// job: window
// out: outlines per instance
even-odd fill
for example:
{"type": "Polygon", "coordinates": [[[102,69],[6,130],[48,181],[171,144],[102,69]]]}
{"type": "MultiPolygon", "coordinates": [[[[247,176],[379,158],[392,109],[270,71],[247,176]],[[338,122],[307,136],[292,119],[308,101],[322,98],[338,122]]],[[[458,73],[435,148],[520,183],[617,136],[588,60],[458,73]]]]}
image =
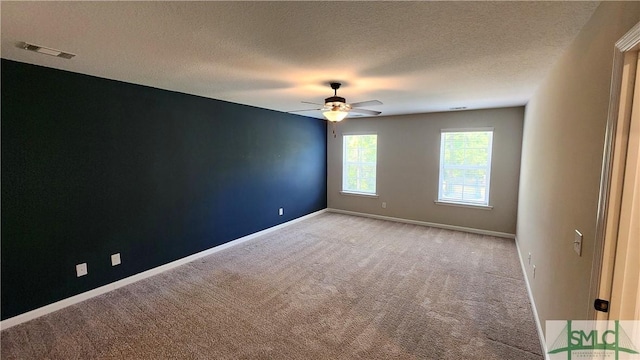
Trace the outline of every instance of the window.
{"type": "Polygon", "coordinates": [[[493,129],[482,129],[478,130],[442,130],[441,135],[440,167],[438,201],[443,202],[470,205],[489,206],[489,198],[493,129]]]}
{"type": "Polygon", "coordinates": [[[376,173],[377,151],[377,134],[370,134],[368,135],[343,135],[343,180],[342,191],[352,193],[358,193],[376,195],[376,173]]]}

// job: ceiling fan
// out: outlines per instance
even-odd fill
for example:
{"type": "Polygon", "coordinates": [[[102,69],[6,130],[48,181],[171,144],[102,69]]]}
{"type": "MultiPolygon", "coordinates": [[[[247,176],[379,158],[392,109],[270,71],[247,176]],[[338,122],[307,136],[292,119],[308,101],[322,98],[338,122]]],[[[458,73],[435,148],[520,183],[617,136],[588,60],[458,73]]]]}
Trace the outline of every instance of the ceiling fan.
{"type": "Polygon", "coordinates": [[[325,99],[324,105],[311,102],[301,101],[303,103],[322,106],[321,108],[300,110],[295,110],[290,112],[313,111],[322,110],[324,115],[330,122],[338,122],[342,120],[351,112],[369,115],[378,115],[382,112],[359,108],[363,106],[382,105],[382,102],[377,100],[373,100],[348,104],[345,98],[337,96],[337,91],[342,84],[337,82],[333,82],[329,84],[334,91],[334,95],[325,99]]]}

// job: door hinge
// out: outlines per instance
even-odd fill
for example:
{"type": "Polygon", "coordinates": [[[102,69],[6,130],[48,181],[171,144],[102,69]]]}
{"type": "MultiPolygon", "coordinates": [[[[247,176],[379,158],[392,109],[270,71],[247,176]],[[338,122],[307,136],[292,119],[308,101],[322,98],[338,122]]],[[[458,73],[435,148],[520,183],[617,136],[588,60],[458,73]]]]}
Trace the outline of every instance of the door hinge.
{"type": "Polygon", "coordinates": [[[609,301],[601,299],[596,299],[594,302],[594,306],[595,310],[603,312],[605,312],[605,313],[609,311],[609,301]]]}

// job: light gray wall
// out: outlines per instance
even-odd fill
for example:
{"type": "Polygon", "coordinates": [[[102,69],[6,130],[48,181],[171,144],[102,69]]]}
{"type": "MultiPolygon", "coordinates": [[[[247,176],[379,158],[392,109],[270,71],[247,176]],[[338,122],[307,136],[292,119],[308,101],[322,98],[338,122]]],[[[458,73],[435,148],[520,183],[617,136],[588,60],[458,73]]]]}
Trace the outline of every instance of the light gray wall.
{"type": "Polygon", "coordinates": [[[349,118],[335,126],[337,137],[333,137],[331,124],[329,125],[327,142],[328,180],[327,202],[329,208],[442,224],[514,234],[516,229],[517,196],[524,111],[523,107],[369,118],[349,118]],[[494,208],[490,210],[474,209],[433,204],[438,194],[440,130],[448,128],[467,128],[472,127],[494,127],[493,153],[490,195],[490,203],[494,208]],[[340,194],[342,179],[342,134],[378,133],[377,190],[379,198],[372,198],[340,194]],[[382,201],[387,203],[386,210],[381,207],[382,201]]]}
{"type": "Polygon", "coordinates": [[[532,252],[532,264],[536,264],[536,277],[533,278],[532,266],[525,266],[541,324],[548,320],[559,319],[585,319],[592,300],[588,297],[592,267],[599,186],[614,48],[615,42],[640,20],[640,2],[603,2],[543,82],[526,107],[519,198],[517,236],[522,259],[527,259],[528,253],[532,252]],[[584,235],[582,257],[573,252],[574,229],[579,229],[584,235]]]}

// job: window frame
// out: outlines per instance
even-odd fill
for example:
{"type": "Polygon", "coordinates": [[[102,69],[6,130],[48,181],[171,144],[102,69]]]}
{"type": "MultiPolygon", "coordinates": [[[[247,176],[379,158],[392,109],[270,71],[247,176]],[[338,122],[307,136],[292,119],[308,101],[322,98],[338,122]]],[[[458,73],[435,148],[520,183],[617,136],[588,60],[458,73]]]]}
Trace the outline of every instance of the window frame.
{"type": "MultiPolygon", "coordinates": [[[[355,133],[342,133],[342,180],[341,189],[340,193],[344,195],[352,195],[368,197],[378,197],[378,188],[377,184],[378,174],[378,165],[377,167],[378,159],[378,132],[359,132],[355,133]],[[374,164],[375,168],[375,173],[374,184],[375,192],[358,191],[345,189],[345,186],[347,182],[347,166],[348,164],[346,160],[347,150],[347,144],[346,137],[355,136],[370,136],[375,134],[376,138],[376,153],[375,155],[376,159],[374,164]]],[[[362,164],[362,162],[350,162],[350,164],[362,164]]]]}
{"type": "MultiPolygon", "coordinates": [[[[493,208],[490,204],[491,175],[493,160],[493,150],[495,130],[493,127],[480,127],[478,128],[453,128],[441,129],[440,134],[440,143],[438,187],[436,204],[441,205],[446,205],[463,207],[484,209],[489,210],[493,208]],[[487,165],[479,168],[486,170],[486,181],[484,197],[482,201],[456,200],[443,197],[443,184],[444,170],[448,167],[444,165],[445,147],[445,142],[444,140],[445,134],[454,133],[466,133],[468,132],[490,132],[489,145],[487,149],[488,153],[488,160],[487,165]]],[[[462,169],[469,170],[465,165],[461,165],[462,169]]],[[[464,187],[463,192],[464,195],[464,187]]]]}

